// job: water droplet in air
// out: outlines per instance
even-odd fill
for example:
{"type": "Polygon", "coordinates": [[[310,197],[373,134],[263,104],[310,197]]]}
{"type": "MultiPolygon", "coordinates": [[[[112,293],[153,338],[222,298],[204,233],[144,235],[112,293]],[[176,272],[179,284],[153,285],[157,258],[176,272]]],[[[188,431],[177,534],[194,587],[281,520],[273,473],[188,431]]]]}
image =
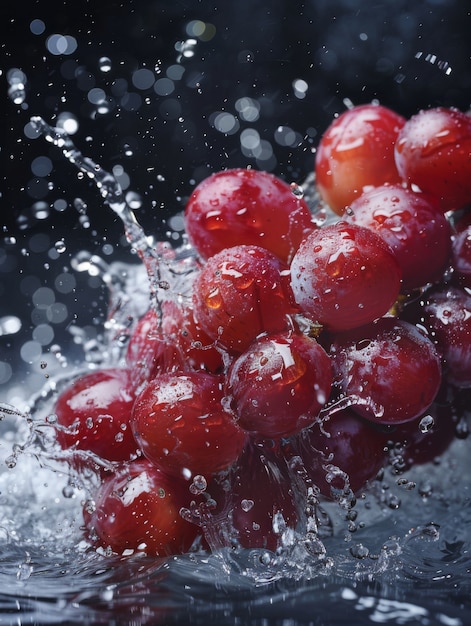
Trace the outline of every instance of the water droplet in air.
{"type": "Polygon", "coordinates": [[[304,194],[304,190],[303,187],[294,182],[290,184],[290,186],[291,192],[298,198],[303,198],[304,194]]]}
{"type": "Polygon", "coordinates": [[[64,497],[68,499],[72,498],[74,495],[74,489],[71,485],[67,485],[63,488],[62,492],[64,497]]]}
{"type": "Polygon", "coordinates": [[[434,420],[432,416],[430,415],[425,415],[420,421],[419,426],[420,430],[422,433],[426,433],[430,431],[434,426],[434,420]]]}
{"type": "Polygon", "coordinates": [[[110,71],[112,67],[111,59],[105,56],[99,59],[99,68],[102,72],[106,73],[110,71]]]}
{"type": "Polygon", "coordinates": [[[22,322],[18,317],[14,316],[5,316],[0,318],[0,336],[11,335],[16,334],[20,330],[22,326],[22,322]]]}
{"type": "Polygon", "coordinates": [[[10,456],[6,458],[5,461],[6,466],[10,469],[12,469],[16,466],[17,462],[15,457],[14,456],[10,456]]]}
{"type": "Polygon", "coordinates": [[[8,90],[8,96],[14,104],[19,105],[23,104],[26,98],[26,92],[23,84],[17,83],[18,84],[11,85],[8,90]]]}
{"type": "Polygon", "coordinates": [[[62,240],[58,240],[60,241],[55,242],[54,247],[56,251],[60,254],[64,253],[66,250],[66,246],[64,241],[62,240]]]}

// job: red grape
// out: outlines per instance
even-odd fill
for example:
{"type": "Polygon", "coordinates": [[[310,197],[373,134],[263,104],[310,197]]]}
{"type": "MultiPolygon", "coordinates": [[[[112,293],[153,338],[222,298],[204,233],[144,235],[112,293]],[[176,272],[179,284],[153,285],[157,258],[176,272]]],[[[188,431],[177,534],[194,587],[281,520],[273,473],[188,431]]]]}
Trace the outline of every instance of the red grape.
{"type": "Polygon", "coordinates": [[[163,318],[162,323],[162,330],[165,335],[174,339],[183,355],[183,360],[186,368],[197,370],[202,369],[214,373],[222,372],[224,365],[221,350],[216,347],[214,342],[195,319],[192,306],[184,307],[173,301],[165,301],[162,307],[163,318]]]}
{"type": "Polygon", "coordinates": [[[347,486],[356,494],[367,482],[375,477],[386,462],[386,446],[387,436],[385,432],[377,429],[371,423],[355,414],[351,409],[345,409],[331,415],[329,419],[322,422],[322,428],[316,424],[301,433],[298,443],[303,463],[308,476],[324,496],[333,497],[343,492],[347,486]],[[348,482],[344,481],[348,476],[348,482]]]}
{"type": "Polygon", "coordinates": [[[288,317],[295,309],[293,297],[289,282],[289,269],[268,251],[257,246],[242,245],[223,250],[209,259],[195,280],[193,294],[194,314],[197,321],[212,339],[224,348],[233,353],[241,352],[246,349],[253,339],[262,332],[274,332],[287,328],[290,324],[288,317]]]}
{"type": "Polygon", "coordinates": [[[384,317],[365,327],[339,334],[334,339],[331,350],[335,375],[342,392],[358,401],[353,404],[352,409],[360,415],[377,423],[391,424],[407,422],[418,417],[430,406],[439,390],[441,379],[441,368],[440,359],[432,341],[410,323],[391,317],[384,317]]]}
{"type": "Polygon", "coordinates": [[[119,554],[126,550],[141,551],[150,556],[166,556],[186,552],[191,546],[197,535],[197,527],[182,518],[179,509],[188,505],[190,498],[186,483],[163,473],[146,460],[141,460],[128,465],[120,472],[106,479],[95,494],[93,510],[89,511],[90,503],[85,506],[84,517],[87,529],[92,538],[96,537],[99,544],[119,554]]]}
{"type": "Polygon", "coordinates": [[[467,288],[471,288],[471,226],[468,226],[456,234],[452,243],[452,252],[451,263],[453,270],[453,274],[452,278],[453,282],[463,287],[467,288]]]}
{"type": "Polygon", "coordinates": [[[437,398],[424,415],[410,422],[398,425],[388,435],[388,445],[390,449],[390,464],[399,474],[415,465],[432,462],[445,452],[455,437],[457,420],[452,403],[449,399],[437,398]]]}
{"type": "Polygon", "coordinates": [[[447,380],[458,387],[471,387],[471,297],[468,292],[460,288],[451,286],[440,289],[436,289],[427,295],[424,308],[424,322],[435,342],[442,357],[447,380]]]}
{"type": "Polygon", "coordinates": [[[126,353],[126,363],[131,372],[131,376],[135,387],[139,387],[142,383],[161,373],[182,369],[185,363],[183,354],[179,347],[170,335],[162,333],[158,326],[158,318],[154,309],[149,309],[145,315],[140,319],[129,340],[126,353]]]}
{"type": "Polygon", "coordinates": [[[286,437],[311,424],[329,397],[332,380],[332,370],[329,357],[316,340],[302,334],[293,332],[263,336],[257,339],[246,352],[239,356],[232,364],[228,373],[229,390],[233,397],[233,404],[238,416],[238,424],[246,430],[267,438],[286,437]]]}
{"type": "Polygon", "coordinates": [[[235,422],[234,415],[222,405],[224,399],[220,377],[204,372],[188,372],[184,374],[163,374],[150,381],[137,398],[133,409],[132,426],[136,438],[144,455],[164,471],[175,476],[188,478],[197,474],[206,475],[226,469],[236,461],[240,454],[245,440],[245,435],[235,422]]]}
{"type": "Polygon", "coordinates": [[[379,186],[366,191],[351,204],[351,212],[346,216],[346,220],[372,229],[383,238],[395,254],[402,273],[402,290],[406,292],[440,279],[447,267],[450,255],[451,239],[451,228],[434,196],[418,193],[397,184],[379,186]]]}
{"type": "Polygon", "coordinates": [[[130,371],[126,369],[112,368],[88,373],[78,378],[59,395],[55,405],[58,426],[57,437],[59,444],[65,449],[89,451],[104,459],[114,461],[124,461],[135,455],[138,447],[135,441],[129,424],[135,397],[130,371]]]}
{"type": "Polygon", "coordinates": [[[409,119],[400,132],[396,143],[395,156],[397,167],[403,179],[419,187],[422,191],[431,193],[438,198],[444,211],[458,209],[471,201],[471,117],[454,108],[437,107],[421,111],[409,119]]]}
{"type": "Polygon", "coordinates": [[[333,210],[341,216],[347,207],[368,186],[378,186],[387,182],[399,182],[400,178],[394,160],[394,146],[399,131],[405,123],[405,119],[393,111],[381,105],[368,104],[355,107],[342,113],[330,126],[323,135],[318,145],[315,164],[316,182],[321,196],[333,210]]]}
{"type": "Polygon", "coordinates": [[[363,325],[385,314],[395,301],[400,291],[401,279],[401,272],[395,256],[387,244],[374,232],[367,228],[342,221],[312,232],[300,246],[291,264],[292,287],[296,301],[306,316],[330,330],[343,330],[363,325]]]}
{"type": "Polygon", "coordinates": [[[231,479],[229,499],[232,512],[232,523],[238,543],[245,548],[264,548],[274,551],[281,545],[281,534],[285,528],[295,528],[298,518],[294,496],[288,474],[283,460],[278,458],[269,450],[261,449],[250,444],[245,449],[240,462],[231,479]]]}
{"type": "Polygon", "coordinates": [[[266,172],[247,169],[233,169],[216,173],[201,182],[192,193],[185,209],[185,224],[190,241],[203,258],[207,258],[226,248],[241,244],[261,246],[269,250],[285,262],[289,261],[304,236],[314,227],[309,209],[304,200],[295,196],[288,184],[266,172]]]}

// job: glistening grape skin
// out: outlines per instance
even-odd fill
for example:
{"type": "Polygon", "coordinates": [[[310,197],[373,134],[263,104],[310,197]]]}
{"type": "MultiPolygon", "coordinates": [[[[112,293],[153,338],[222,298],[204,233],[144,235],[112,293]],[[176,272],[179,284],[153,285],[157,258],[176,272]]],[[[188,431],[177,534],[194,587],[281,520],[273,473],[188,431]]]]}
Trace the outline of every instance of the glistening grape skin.
{"type": "Polygon", "coordinates": [[[401,285],[401,271],[397,260],[393,252],[380,236],[368,228],[348,223],[343,220],[313,232],[302,242],[291,263],[291,284],[296,302],[304,315],[313,321],[322,324],[328,331],[341,331],[364,325],[385,314],[393,304],[399,294],[401,285]]]}
{"type": "Polygon", "coordinates": [[[332,367],[328,355],[316,340],[298,332],[290,332],[264,335],[255,340],[246,351],[232,362],[227,375],[227,386],[239,424],[244,429],[261,437],[272,438],[287,437],[312,424],[329,397],[332,383],[332,367]]]}
{"type": "Polygon", "coordinates": [[[424,286],[441,278],[449,263],[451,250],[451,226],[443,213],[436,198],[428,194],[413,191],[400,184],[385,184],[366,191],[351,204],[351,209],[344,219],[349,222],[369,228],[377,233],[392,249],[400,266],[402,278],[401,292],[405,293],[424,286]]]}
{"type": "Polygon", "coordinates": [[[198,527],[183,519],[180,513],[182,507],[188,506],[190,498],[186,482],[166,475],[146,460],[141,459],[122,468],[104,480],[95,495],[93,505],[89,511],[89,503],[84,506],[84,518],[87,531],[97,544],[121,554],[126,550],[142,552],[149,556],[168,556],[187,552],[198,534],[198,527]]]}
{"type": "Polygon", "coordinates": [[[430,193],[438,198],[443,211],[460,209],[471,201],[471,117],[455,108],[438,107],[420,111],[408,120],[399,133],[395,147],[395,161],[402,179],[426,192],[430,193]]]}
{"type": "Polygon", "coordinates": [[[439,355],[432,341],[415,326],[393,317],[383,317],[369,325],[336,335],[332,342],[330,352],[333,363],[335,381],[342,392],[353,399],[352,409],[361,416],[378,424],[396,424],[411,421],[418,417],[431,405],[439,390],[441,382],[441,364],[439,355]]]}
{"type": "Polygon", "coordinates": [[[260,333],[275,332],[288,328],[291,324],[288,316],[297,310],[289,282],[289,269],[277,257],[267,250],[258,246],[246,245],[238,245],[224,250],[209,258],[195,280],[193,288],[193,300],[194,314],[197,321],[210,337],[220,346],[233,354],[242,353],[260,333]]]}
{"type": "Polygon", "coordinates": [[[422,314],[422,321],[432,337],[443,360],[444,373],[447,381],[457,387],[464,388],[471,387],[471,297],[466,290],[453,286],[432,289],[426,294],[422,314]]]}
{"type": "Polygon", "coordinates": [[[185,478],[197,475],[209,476],[213,473],[228,469],[239,457],[245,442],[245,434],[239,427],[232,412],[223,405],[224,397],[221,377],[204,372],[191,372],[162,374],[149,381],[137,398],[132,411],[131,425],[136,439],[144,455],[158,467],[170,475],[185,478]]]}
{"type": "Polygon", "coordinates": [[[240,168],[218,172],[203,180],[194,190],[189,199],[185,209],[185,226],[190,241],[202,258],[206,259],[223,250],[238,245],[254,245],[263,247],[269,250],[284,262],[289,262],[302,239],[314,228],[310,211],[305,201],[295,196],[287,183],[267,172],[240,168]]]}
{"type": "MultiPolygon", "coordinates": [[[[385,181],[381,168],[385,148],[390,165],[392,138],[383,146],[380,140],[386,118],[392,120],[393,135],[404,120],[375,105],[347,113],[358,121],[386,114],[369,135],[346,135],[335,159],[329,162],[341,193],[353,181],[355,199],[339,223],[318,227],[306,213],[303,201],[270,175],[247,170],[221,172],[200,184],[213,200],[204,208],[190,202],[185,215],[188,234],[198,222],[191,267],[195,281],[192,295],[170,279],[162,301],[138,322],[130,336],[118,391],[140,396],[134,404],[132,422],[136,437],[129,458],[112,462],[117,474],[96,472],[101,485],[83,511],[89,538],[102,547],[167,555],[187,550],[194,535],[205,531],[207,546],[256,547],[277,550],[294,529],[305,531],[311,493],[355,507],[355,496],[387,461],[396,473],[443,450],[453,437],[454,417],[435,413],[441,402],[435,398],[443,371],[446,390],[471,386],[470,295],[455,286],[466,279],[460,265],[467,253],[458,235],[471,222],[465,208],[446,216],[438,199],[427,194],[434,211],[422,214],[417,208],[427,196],[404,182],[385,181]],[[451,275],[446,270],[450,233],[448,218],[455,228],[451,275]],[[363,208],[374,211],[376,224],[359,224],[363,208]],[[417,426],[434,417],[436,430],[425,434],[417,426]],[[403,449],[402,464],[384,456],[387,447],[391,454],[403,449]],[[157,395],[165,388],[169,393],[161,403],[157,395]],[[206,242],[213,246],[211,255],[203,248],[206,242]],[[267,186],[281,191],[265,194],[267,186]],[[391,216],[382,202],[392,205],[391,216]],[[432,289],[422,283],[437,281],[432,289]]],[[[72,449],[93,457],[98,444],[105,455],[124,437],[121,431],[112,441],[106,432],[78,434],[72,427],[72,449]]],[[[456,145],[457,188],[463,189],[462,154],[456,145]]],[[[100,413],[114,414],[115,396],[110,394],[100,413]]],[[[168,265],[169,276],[177,276],[181,266],[168,265]]],[[[120,419],[121,429],[129,433],[133,429],[120,419]]],[[[87,429],[102,422],[86,419],[87,429]]],[[[59,422],[58,437],[67,431],[59,422]]]]}
{"type": "Polygon", "coordinates": [[[240,462],[233,469],[230,476],[230,491],[217,490],[212,492],[218,504],[218,510],[231,510],[230,519],[234,538],[238,545],[245,548],[262,548],[274,551],[282,545],[282,534],[285,528],[295,529],[299,516],[296,499],[284,459],[274,450],[260,446],[249,440],[240,458],[240,462]]]}
{"type": "Polygon", "coordinates": [[[324,133],[319,143],[316,153],[315,165],[316,181],[320,194],[333,211],[340,215],[344,214],[346,209],[363,191],[365,187],[380,185],[387,182],[395,183],[400,181],[394,158],[394,147],[399,131],[407,120],[383,105],[365,104],[349,109],[338,116],[324,133]]]}
{"type": "Polygon", "coordinates": [[[57,440],[64,449],[72,451],[79,450],[93,453],[106,460],[115,461],[126,461],[136,456],[137,446],[132,434],[129,422],[135,395],[131,370],[122,368],[109,368],[86,373],[78,378],[60,394],[55,405],[55,413],[57,417],[57,440]]]}
{"type": "Polygon", "coordinates": [[[383,429],[376,428],[369,421],[362,418],[350,409],[344,409],[333,413],[327,418],[302,431],[292,443],[291,455],[299,454],[308,477],[324,496],[331,499],[345,495],[345,491],[350,489],[355,494],[365,487],[366,483],[374,478],[386,463],[386,452],[387,432],[383,429]]]}

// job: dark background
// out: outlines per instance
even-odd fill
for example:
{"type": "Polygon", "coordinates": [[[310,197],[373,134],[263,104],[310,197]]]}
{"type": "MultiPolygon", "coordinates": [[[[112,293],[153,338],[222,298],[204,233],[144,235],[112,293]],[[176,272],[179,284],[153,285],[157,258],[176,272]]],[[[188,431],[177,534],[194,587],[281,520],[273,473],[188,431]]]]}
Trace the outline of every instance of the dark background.
{"type": "MultiPolygon", "coordinates": [[[[186,0],[76,1],[7,2],[1,8],[0,106],[3,118],[1,144],[1,212],[4,239],[0,244],[0,317],[15,314],[24,320],[20,334],[0,338],[0,360],[14,360],[20,346],[31,337],[40,317],[32,298],[38,283],[54,289],[57,275],[69,269],[71,257],[81,248],[103,255],[104,243],[113,246],[113,257],[134,260],[122,238],[122,224],[103,202],[91,182],[79,178],[74,168],[44,139],[28,139],[24,130],[31,115],[41,115],[52,124],[64,110],[77,117],[78,131],[73,138],[78,147],[108,170],[120,164],[130,180],[128,190],[139,194],[137,216],[147,232],[165,239],[168,228],[166,218],[180,211],[194,184],[213,171],[226,167],[249,166],[269,169],[286,180],[300,182],[312,171],[315,145],[335,114],[344,110],[348,100],[358,105],[375,99],[408,117],[421,108],[442,105],[469,109],[471,90],[471,20],[469,3],[462,0],[387,0],[372,2],[357,0],[239,0],[235,2],[186,0]],[[151,69],[157,81],[175,64],[185,69],[170,95],[159,96],[152,86],[141,90],[132,83],[137,69],[151,69]],[[272,151],[270,160],[261,161],[241,151],[241,132],[253,128],[272,151]],[[192,19],[211,24],[210,37],[197,40],[193,56],[179,60],[178,42],[188,40],[192,19]],[[7,95],[10,68],[21,68],[27,78],[25,103],[17,106],[7,95]],[[52,55],[46,45],[51,34],[74,36],[78,46],[72,54],[52,55]],[[237,116],[236,103],[240,98],[249,97],[260,107],[258,119],[251,121],[237,116]],[[229,112],[239,124],[237,132],[225,134],[213,126],[216,112],[229,112]],[[101,114],[89,99],[90,90],[98,88],[106,92],[108,111],[101,114]],[[53,171],[38,177],[31,166],[37,157],[48,157],[53,171]],[[297,140],[284,146],[275,139],[279,126],[291,128],[297,140]],[[73,202],[78,198],[87,205],[88,227],[73,202]],[[36,19],[44,21],[45,32],[33,35],[30,24],[36,19]],[[304,99],[292,87],[297,79],[308,84],[304,99]],[[109,57],[112,68],[105,74],[100,68],[100,57],[109,57]],[[65,253],[53,253],[56,242],[67,244],[65,253]]],[[[66,335],[72,323],[93,325],[102,318],[106,294],[95,281],[77,275],[77,290],[56,297],[67,305],[69,313],[63,322],[55,324],[56,341],[66,335]]],[[[42,346],[46,355],[51,345],[42,346]]]]}
{"type": "MultiPolygon", "coordinates": [[[[62,160],[55,150],[24,139],[23,128],[30,115],[42,115],[50,122],[62,110],[72,111],[79,119],[80,129],[75,139],[80,148],[108,168],[121,161],[132,180],[132,188],[146,196],[141,218],[149,228],[159,229],[163,211],[152,210],[152,200],[172,211],[181,207],[176,197],[188,196],[194,178],[198,180],[216,168],[255,164],[241,154],[238,134],[225,136],[210,126],[209,117],[214,111],[233,111],[235,99],[246,96],[262,100],[263,109],[257,123],[240,125],[256,127],[262,137],[270,139],[276,152],[276,166],[269,169],[288,179],[302,180],[312,167],[313,157],[307,147],[315,144],[335,113],[343,111],[345,97],[357,104],[375,99],[407,116],[426,106],[447,105],[469,108],[471,90],[471,20],[469,3],[458,0],[393,0],[374,2],[355,0],[241,0],[237,2],[137,0],[126,2],[44,1],[14,4],[11,0],[1,9],[8,17],[2,20],[3,80],[9,67],[21,67],[28,79],[26,111],[8,101],[5,82],[0,97],[7,122],[3,156],[3,221],[12,228],[21,214],[27,215],[31,197],[21,189],[31,181],[31,158],[36,154],[48,154],[56,165],[62,160]],[[130,80],[136,68],[160,68],[162,75],[178,56],[174,43],[187,39],[186,25],[196,19],[215,24],[214,38],[197,43],[194,57],[184,60],[185,80],[179,81],[171,98],[177,99],[184,122],[166,114],[162,99],[152,90],[134,90],[130,80]],[[93,118],[93,108],[87,101],[88,88],[95,86],[110,92],[110,84],[125,79],[129,89],[150,101],[129,112],[115,102],[109,114],[93,118]],[[288,125],[304,137],[308,129],[313,140],[294,150],[273,143],[273,134],[278,125],[288,125]],[[75,36],[79,47],[73,55],[53,56],[46,49],[45,40],[52,33],[75,36]],[[309,85],[305,99],[294,96],[292,82],[302,78],[309,85]],[[81,71],[81,79],[64,75],[63,61],[73,62],[81,71]],[[29,25],[34,18],[44,21],[47,30],[41,35],[32,35],[29,25]],[[104,55],[111,59],[113,69],[107,74],[100,73],[97,60],[104,55]],[[156,185],[156,172],[164,176],[168,184],[156,185]],[[130,143],[133,156],[123,156],[130,143]]],[[[49,179],[55,181],[55,194],[42,197],[49,203],[61,194],[68,200],[78,191],[86,196],[84,184],[74,187],[75,172],[58,164],[59,171],[49,179]]],[[[73,227],[75,215],[61,214],[61,222],[73,227]]],[[[102,221],[94,215],[94,225],[102,221]]]]}

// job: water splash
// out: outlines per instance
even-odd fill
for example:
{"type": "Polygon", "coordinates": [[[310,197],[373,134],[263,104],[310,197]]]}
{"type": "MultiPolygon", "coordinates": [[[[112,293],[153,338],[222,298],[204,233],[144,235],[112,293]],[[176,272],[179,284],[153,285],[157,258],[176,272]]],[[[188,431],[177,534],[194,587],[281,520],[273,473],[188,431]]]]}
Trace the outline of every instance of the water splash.
{"type": "Polygon", "coordinates": [[[125,235],[133,251],[137,253],[146,268],[148,276],[152,303],[154,307],[159,308],[157,293],[162,280],[161,271],[161,256],[157,253],[152,241],[146,234],[136,217],[128,202],[121,186],[115,177],[90,158],[86,156],[76,147],[69,134],[61,128],[50,126],[41,116],[33,116],[30,121],[33,130],[61,150],[67,160],[90,178],[94,182],[104,201],[115,213],[123,223],[125,235]]]}

